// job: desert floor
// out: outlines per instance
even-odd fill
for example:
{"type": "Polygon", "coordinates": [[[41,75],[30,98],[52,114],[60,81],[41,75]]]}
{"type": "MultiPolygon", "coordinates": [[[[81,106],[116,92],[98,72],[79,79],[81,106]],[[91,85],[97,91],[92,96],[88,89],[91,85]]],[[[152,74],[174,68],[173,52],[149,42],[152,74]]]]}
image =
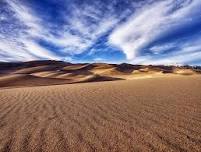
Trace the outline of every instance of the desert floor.
{"type": "Polygon", "coordinates": [[[0,91],[0,151],[3,152],[11,151],[15,152],[44,151],[52,152],[73,151],[81,152],[100,151],[106,152],[111,151],[121,152],[126,151],[166,151],[195,152],[201,151],[201,76],[172,76],[134,80],[127,80],[108,82],[100,82],[76,84],[57,85],[47,86],[11,88],[7,89],[3,88],[0,91]]]}

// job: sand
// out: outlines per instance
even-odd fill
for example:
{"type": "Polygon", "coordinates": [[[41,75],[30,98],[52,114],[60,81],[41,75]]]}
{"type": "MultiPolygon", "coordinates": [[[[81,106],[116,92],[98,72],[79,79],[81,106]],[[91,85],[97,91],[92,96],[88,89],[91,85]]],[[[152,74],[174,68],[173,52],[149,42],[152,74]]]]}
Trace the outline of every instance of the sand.
{"type": "Polygon", "coordinates": [[[44,86],[64,84],[81,83],[91,82],[108,81],[126,80],[139,79],[161,77],[166,77],[170,75],[183,75],[188,76],[197,75],[201,75],[201,67],[184,66],[180,66],[150,65],[133,65],[125,63],[119,64],[95,63],[90,63],[74,64],[61,61],[47,60],[41,61],[35,61],[12,63],[4,63],[0,62],[0,88],[24,87],[25,86],[29,87],[38,86],[44,86]]]}
{"type": "Polygon", "coordinates": [[[83,151],[88,152],[98,151],[102,152],[113,151],[117,152],[132,151],[154,151],[199,152],[201,148],[201,77],[198,75],[190,76],[176,76],[158,77],[146,79],[126,80],[121,81],[101,82],[72,84],[47,86],[25,87],[5,89],[0,89],[0,152],[6,152],[10,151],[17,152],[39,152],[43,151],[48,152],[79,152],[83,151]]]}

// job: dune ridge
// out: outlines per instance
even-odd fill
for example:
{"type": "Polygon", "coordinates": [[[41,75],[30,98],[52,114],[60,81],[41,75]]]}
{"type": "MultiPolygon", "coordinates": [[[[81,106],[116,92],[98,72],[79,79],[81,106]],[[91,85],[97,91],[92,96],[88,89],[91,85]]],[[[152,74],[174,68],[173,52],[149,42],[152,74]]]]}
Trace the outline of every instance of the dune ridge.
{"type": "Polygon", "coordinates": [[[201,74],[201,67],[179,66],[164,66],[120,64],[92,63],[75,64],[58,61],[31,61],[20,63],[0,63],[0,152],[71,152],[79,152],[83,151],[90,152],[145,152],[162,152],[166,151],[183,152],[199,152],[201,148],[201,74]],[[119,80],[128,80],[126,81],[117,81],[119,80]]]}
{"type": "Polygon", "coordinates": [[[89,64],[90,63],[74,64],[68,62],[49,60],[42,61],[35,61],[12,63],[6,63],[0,62],[0,87],[6,87],[29,86],[35,86],[48,85],[63,84],[80,83],[87,82],[106,81],[127,80],[147,78],[151,78],[172,75],[201,75],[201,67],[179,66],[168,66],[160,65],[162,66],[144,65],[133,65],[124,63],[120,64],[93,63],[89,64]]]}

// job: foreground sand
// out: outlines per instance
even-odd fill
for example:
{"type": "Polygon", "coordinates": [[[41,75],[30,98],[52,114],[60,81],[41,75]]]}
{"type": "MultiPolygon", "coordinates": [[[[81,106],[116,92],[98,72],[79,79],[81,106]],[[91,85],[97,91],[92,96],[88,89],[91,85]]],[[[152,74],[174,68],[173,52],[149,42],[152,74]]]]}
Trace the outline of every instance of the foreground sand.
{"type": "Polygon", "coordinates": [[[0,152],[15,151],[19,151],[23,152],[30,151],[49,151],[53,152],[60,151],[120,151],[179,151],[183,152],[187,151],[192,152],[201,150],[201,76],[172,76],[168,77],[145,79],[121,81],[87,83],[37,87],[22,88],[4,89],[0,90],[0,152]]]}

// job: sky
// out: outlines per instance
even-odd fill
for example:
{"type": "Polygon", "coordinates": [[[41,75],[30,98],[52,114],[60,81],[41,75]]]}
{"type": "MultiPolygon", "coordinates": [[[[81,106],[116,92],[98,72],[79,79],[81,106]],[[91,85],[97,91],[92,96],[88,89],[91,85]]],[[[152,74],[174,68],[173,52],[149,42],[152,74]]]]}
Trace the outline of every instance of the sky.
{"type": "Polygon", "coordinates": [[[201,65],[201,0],[0,0],[0,61],[6,62],[38,60],[61,60],[69,62],[95,62],[118,63],[124,62],[134,64],[173,64],[182,65],[186,64],[193,65],[201,65]]]}

